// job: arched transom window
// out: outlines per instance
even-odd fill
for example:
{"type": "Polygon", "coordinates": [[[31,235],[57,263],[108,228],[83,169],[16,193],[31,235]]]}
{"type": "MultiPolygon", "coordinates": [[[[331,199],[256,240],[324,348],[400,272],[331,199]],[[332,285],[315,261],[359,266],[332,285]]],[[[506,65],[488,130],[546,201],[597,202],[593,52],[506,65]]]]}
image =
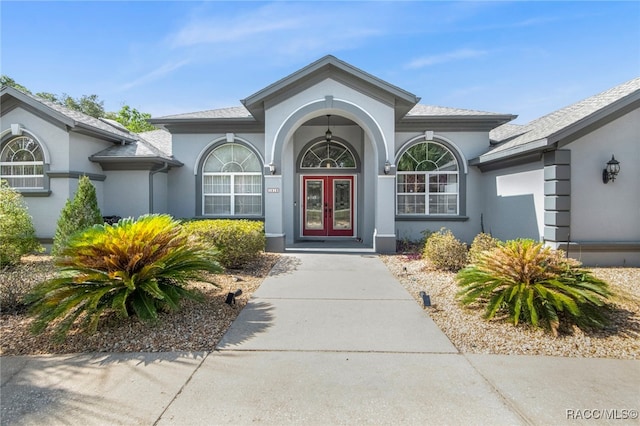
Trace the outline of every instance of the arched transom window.
{"type": "Polygon", "coordinates": [[[438,142],[428,141],[411,146],[404,152],[397,163],[397,215],[457,215],[459,208],[459,166],[455,156],[448,148],[438,142]]]}
{"type": "Polygon", "coordinates": [[[39,144],[34,140],[29,137],[21,136],[11,140],[5,144],[0,153],[0,178],[7,180],[10,186],[19,189],[44,188],[44,168],[43,151],[39,144]]]}
{"type": "Polygon", "coordinates": [[[227,143],[216,148],[210,153],[204,162],[202,183],[203,187],[203,215],[227,216],[231,215],[252,216],[260,216],[262,212],[262,166],[256,154],[246,147],[237,143],[227,143]]]}
{"type": "Polygon", "coordinates": [[[355,169],[357,167],[355,158],[352,152],[344,145],[338,142],[332,141],[331,142],[321,141],[311,146],[303,155],[300,166],[303,169],[334,168],[351,168],[355,169]]]}

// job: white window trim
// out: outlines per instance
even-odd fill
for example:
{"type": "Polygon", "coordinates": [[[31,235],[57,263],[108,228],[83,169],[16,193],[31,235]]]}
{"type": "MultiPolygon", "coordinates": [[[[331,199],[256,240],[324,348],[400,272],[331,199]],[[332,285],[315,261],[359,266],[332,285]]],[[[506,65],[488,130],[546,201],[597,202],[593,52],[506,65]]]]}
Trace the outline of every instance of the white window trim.
{"type": "Polygon", "coordinates": [[[259,176],[262,180],[262,174],[258,172],[234,172],[230,173],[212,172],[202,172],[202,215],[209,217],[224,217],[237,215],[242,216],[261,217],[263,213],[262,210],[262,191],[255,193],[235,193],[235,178],[239,176],[259,176]],[[206,176],[230,176],[230,193],[206,193],[204,189],[205,181],[206,176]],[[260,213],[242,213],[236,214],[235,209],[235,202],[236,196],[256,196],[260,197],[260,213]],[[218,214],[206,212],[206,197],[230,197],[230,212],[218,214]]]}
{"type": "MultiPolygon", "coordinates": [[[[12,188],[19,190],[45,189],[45,168],[46,152],[41,143],[33,137],[22,135],[12,138],[5,143],[0,151],[0,157],[1,159],[5,152],[12,143],[19,139],[28,139],[34,143],[37,150],[39,150],[43,160],[37,161],[0,161],[0,179],[3,179],[7,180],[12,188]],[[26,166],[31,166],[40,167],[42,170],[42,174],[19,174],[1,175],[1,169],[3,167],[26,166]],[[34,178],[40,182],[40,185],[34,186],[15,186],[11,184],[12,179],[24,179],[27,178],[34,178]]],[[[34,150],[28,151],[33,154],[34,150]]]]}
{"type": "Polygon", "coordinates": [[[457,171],[444,170],[420,171],[396,171],[396,183],[395,192],[396,214],[399,219],[404,218],[414,218],[417,220],[421,220],[437,219],[438,217],[449,218],[465,218],[465,212],[460,210],[462,201],[466,199],[466,194],[462,193],[466,190],[466,184],[462,183],[465,178],[467,171],[465,158],[458,147],[450,140],[441,136],[435,136],[431,134],[429,139],[425,139],[426,136],[420,136],[410,139],[399,152],[402,153],[396,157],[396,165],[400,160],[413,146],[424,143],[432,143],[440,145],[445,149],[451,152],[457,164],[457,171]],[[430,174],[453,174],[457,175],[457,193],[445,192],[438,192],[430,193],[428,187],[430,174]],[[425,177],[425,193],[412,193],[398,192],[398,184],[397,177],[404,174],[408,175],[423,174],[425,177]],[[456,213],[429,213],[429,195],[456,195],[456,213]],[[398,201],[399,196],[405,196],[407,195],[414,196],[418,194],[424,196],[425,213],[408,213],[400,211],[400,205],[398,201]]]}
{"type": "Polygon", "coordinates": [[[399,203],[396,203],[396,214],[408,216],[443,216],[458,215],[460,208],[460,188],[459,177],[460,173],[457,171],[419,171],[415,172],[409,171],[405,171],[401,172],[396,172],[397,175],[425,175],[425,192],[396,192],[396,201],[399,196],[424,196],[425,213],[408,213],[399,211],[399,203]],[[429,197],[431,195],[456,195],[456,213],[429,213],[430,208],[429,197]],[[456,181],[457,192],[429,192],[429,177],[432,175],[443,175],[445,174],[457,176],[457,183],[456,181]]]}

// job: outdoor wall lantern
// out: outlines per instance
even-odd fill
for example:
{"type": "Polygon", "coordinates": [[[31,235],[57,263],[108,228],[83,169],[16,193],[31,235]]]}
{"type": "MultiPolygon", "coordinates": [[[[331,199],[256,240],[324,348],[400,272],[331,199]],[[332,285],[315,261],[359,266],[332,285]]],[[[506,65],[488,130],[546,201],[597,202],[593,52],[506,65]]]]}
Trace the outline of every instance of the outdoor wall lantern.
{"type": "Polygon", "coordinates": [[[603,171],[603,183],[606,184],[610,181],[615,181],[615,179],[620,170],[620,164],[615,158],[613,154],[611,160],[607,162],[606,167],[603,171]]]}
{"type": "Polygon", "coordinates": [[[275,164],[272,162],[268,165],[270,174],[273,175],[275,174],[276,168],[275,164]]]}
{"type": "Polygon", "coordinates": [[[388,175],[391,169],[391,165],[389,161],[386,161],[384,167],[384,173],[388,175]]]}

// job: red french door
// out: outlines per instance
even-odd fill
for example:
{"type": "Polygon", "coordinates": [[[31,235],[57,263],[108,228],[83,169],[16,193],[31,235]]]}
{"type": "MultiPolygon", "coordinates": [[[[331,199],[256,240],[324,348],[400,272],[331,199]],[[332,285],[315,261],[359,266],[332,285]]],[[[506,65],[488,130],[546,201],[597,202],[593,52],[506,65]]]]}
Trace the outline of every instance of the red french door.
{"type": "Polygon", "coordinates": [[[354,176],[303,176],[303,236],[354,236],[353,216],[354,184],[354,176]]]}

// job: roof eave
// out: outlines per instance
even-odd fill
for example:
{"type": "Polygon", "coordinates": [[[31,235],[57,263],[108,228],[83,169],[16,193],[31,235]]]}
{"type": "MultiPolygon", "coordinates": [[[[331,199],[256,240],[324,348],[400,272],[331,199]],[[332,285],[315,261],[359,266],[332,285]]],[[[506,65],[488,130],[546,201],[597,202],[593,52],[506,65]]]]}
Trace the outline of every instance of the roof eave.
{"type": "Polygon", "coordinates": [[[433,130],[466,130],[489,131],[516,118],[516,115],[504,114],[496,115],[443,115],[421,116],[406,116],[399,121],[397,125],[397,131],[415,131],[427,128],[433,130]]]}
{"type": "Polygon", "coordinates": [[[188,118],[172,118],[164,119],[161,117],[159,118],[152,118],[148,120],[149,123],[154,124],[187,124],[230,123],[258,123],[253,117],[236,117],[214,118],[202,118],[198,117],[188,118]]]}
{"type": "Polygon", "coordinates": [[[83,134],[86,134],[90,136],[98,136],[109,141],[116,142],[127,142],[131,143],[137,140],[133,137],[127,137],[119,135],[114,134],[98,128],[78,122],[75,122],[75,126],[70,129],[72,131],[83,134]]]}
{"type": "Polygon", "coordinates": [[[131,142],[137,140],[132,137],[130,138],[119,135],[82,123],[55,110],[18,90],[11,87],[6,86],[2,88],[2,97],[6,94],[15,98],[27,105],[61,123],[66,126],[72,131],[93,136],[98,136],[109,141],[122,142],[122,141],[131,142]]]}
{"type": "Polygon", "coordinates": [[[176,119],[164,120],[153,123],[160,125],[164,129],[172,134],[181,133],[238,133],[242,132],[247,133],[260,133],[264,132],[264,123],[258,122],[252,118],[248,120],[244,118],[240,119],[232,119],[227,118],[223,119],[176,119]]]}
{"type": "Polygon", "coordinates": [[[42,113],[48,115],[57,121],[67,126],[72,128],[76,126],[77,122],[74,120],[36,100],[16,89],[5,85],[0,93],[0,97],[5,95],[5,94],[13,97],[42,113]]]}
{"type": "Polygon", "coordinates": [[[508,158],[522,156],[544,151],[550,144],[548,138],[543,138],[525,144],[502,150],[498,152],[484,154],[469,161],[469,164],[475,166],[479,166],[498,163],[508,158]]]}
{"type": "Polygon", "coordinates": [[[163,165],[165,164],[174,167],[180,167],[184,165],[182,162],[171,158],[166,158],[158,156],[109,156],[93,155],[89,157],[90,161],[102,164],[154,164],[163,165]]]}

